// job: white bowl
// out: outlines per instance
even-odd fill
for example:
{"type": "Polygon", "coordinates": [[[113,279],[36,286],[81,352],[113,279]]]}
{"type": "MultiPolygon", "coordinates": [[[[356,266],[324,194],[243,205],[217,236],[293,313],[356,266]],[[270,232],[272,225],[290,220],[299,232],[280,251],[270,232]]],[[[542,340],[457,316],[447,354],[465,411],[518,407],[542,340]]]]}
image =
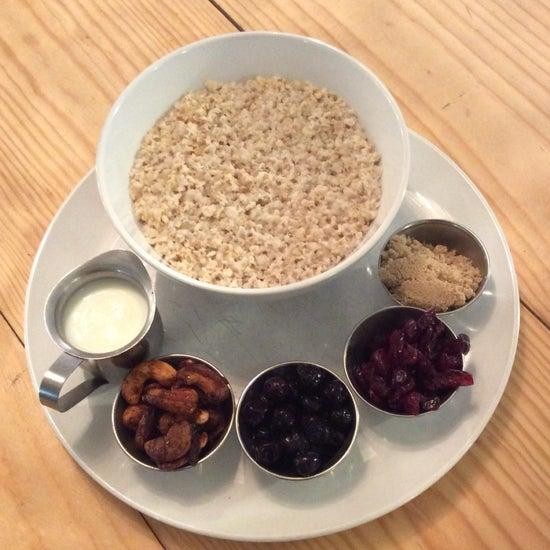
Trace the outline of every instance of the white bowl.
{"type": "Polygon", "coordinates": [[[174,280],[211,291],[236,295],[272,295],[303,290],[334,276],[358,260],[375,245],[395,217],[405,194],[409,170],[410,157],[408,133],[401,113],[394,99],[384,85],[369,69],[347,54],[320,41],[296,35],[268,32],[248,32],[223,35],[199,41],[172,52],[150,66],[129,84],[115,103],[103,127],[98,148],[96,170],[101,200],[116,229],[131,249],[154,268],[174,280]],[[163,261],[147,242],[134,217],[129,192],[129,174],[136,153],[145,134],[179,97],[185,93],[202,87],[205,80],[232,81],[253,77],[257,75],[276,75],[309,81],[318,86],[325,87],[345,99],[356,112],[368,136],[382,156],[382,198],[378,214],[365,238],[355,251],[337,265],[318,275],[292,284],[267,288],[249,289],[226,287],[203,282],[176,271],[163,261]]]}

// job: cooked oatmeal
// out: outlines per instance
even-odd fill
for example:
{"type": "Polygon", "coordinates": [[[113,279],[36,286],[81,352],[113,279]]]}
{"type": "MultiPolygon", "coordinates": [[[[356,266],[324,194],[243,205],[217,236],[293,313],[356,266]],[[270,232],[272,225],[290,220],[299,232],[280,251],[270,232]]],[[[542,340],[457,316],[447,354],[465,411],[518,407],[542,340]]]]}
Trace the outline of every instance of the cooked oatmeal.
{"type": "Polygon", "coordinates": [[[325,271],[353,252],[364,238],[377,213],[381,195],[381,158],[362,129],[354,111],[337,95],[306,82],[274,77],[257,77],[246,81],[225,83],[207,82],[204,88],[181,97],[146,135],[139,148],[130,175],[130,192],[135,214],[148,241],[157,253],[173,268],[194,278],[219,285],[248,288],[270,287],[299,281],[325,271]]]}

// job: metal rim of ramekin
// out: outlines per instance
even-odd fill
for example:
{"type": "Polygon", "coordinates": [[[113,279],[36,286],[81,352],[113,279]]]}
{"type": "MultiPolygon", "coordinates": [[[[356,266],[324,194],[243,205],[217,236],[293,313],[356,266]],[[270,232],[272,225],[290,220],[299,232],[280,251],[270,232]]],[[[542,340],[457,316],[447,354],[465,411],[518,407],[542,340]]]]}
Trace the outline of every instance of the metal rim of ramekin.
{"type": "Polygon", "coordinates": [[[407,307],[414,307],[404,303],[397,299],[383,282],[380,276],[380,271],[382,258],[382,254],[393,237],[413,228],[434,223],[451,226],[461,232],[467,235],[476,245],[479,249],[486,265],[486,270],[474,296],[463,305],[453,309],[450,309],[444,312],[437,312],[437,315],[447,315],[458,312],[466,308],[478,299],[485,289],[490,273],[489,257],[486,248],[478,237],[471,231],[465,227],[453,221],[436,218],[427,218],[411,222],[395,230],[384,243],[379,254],[377,269],[377,275],[384,289],[393,301],[400,306],[407,307]]]}
{"type": "Polygon", "coordinates": [[[296,481],[310,480],[321,476],[329,472],[338,466],[348,455],[356,439],[358,431],[360,418],[359,411],[352,392],[348,386],[342,378],[326,367],[310,361],[294,360],[296,361],[286,361],[267,368],[259,373],[250,380],[244,388],[238,403],[235,418],[236,431],[239,442],[245,454],[258,468],[271,475],[281,479],[296,481]],[[294,365],[310,365],[321,369],[344,384],[352,403],[355,416],[355,422],[352,434],[346,449],[342,454],[337,461],[324,469],[310,476],[290,476],[272,471],[258,463],[249,453],[241,436],[239,421],[240,410],[245,397],[247,393],[259,379],[266,375],[267,373],[283,367],[293,366],[294,365]]]}
{"type": "MultiPolygon", "coordinates": [[[[179,353],[173,353],[160,356],[153,359],[169,362],[172,360],[192,359],[202,363],[211,368],[223,378],[227,384],[230,392],[231,404],[231,414],[223,435],[212,449],[193,465],[185,465],[172,471],[178,471],[191,468],[204,462],[220,449],[230,433],[231,429],[236,413],[236,405],[234,393],[231,384],[225,375],[216,367],[209,362],[199,357],[191,355],[179,353]]],[[[123,399],[119,389],[113,402],[111,416],[113,433],[117,442],[126,455],[130,457],[135,462],[151,470],[163,471],[151,462],[145,462],[132,454],[126,447],[119,437],[118,430],[121,429],[127,430],[120,423],[117,417],[117,406],[123,399]]]]}
{"type": "MultiPolygon", "coordinates": [[[[399,306],[390,306],[379,310],[365,317],[355,325],[346,343],[344,351],[344,370],[348,381],[354,391],[362,401],[377,411],[392,416],[402,418],[417,418],[432,413],[436,413],[442,409],[453,397],[456,393],[456,389],[450,393],[440,405],[438,409],[430,411],[424,411],[416,415],[394,412],[380,408],[372,403],[365,397],[361,393],[354,382],[353,377],[348,364],[348,354],[351,340],[363,324],[377,315],[390,310],[401,310],[406,309],[421,313],[427,310],[410,306],[397,305],[399,306]]],[[[456,334],[445,322],[440,319],[450,333],[456,338],[456,334]]],[[[464,357],[462,357],[462,370],[464,370],[464,357]]]]}

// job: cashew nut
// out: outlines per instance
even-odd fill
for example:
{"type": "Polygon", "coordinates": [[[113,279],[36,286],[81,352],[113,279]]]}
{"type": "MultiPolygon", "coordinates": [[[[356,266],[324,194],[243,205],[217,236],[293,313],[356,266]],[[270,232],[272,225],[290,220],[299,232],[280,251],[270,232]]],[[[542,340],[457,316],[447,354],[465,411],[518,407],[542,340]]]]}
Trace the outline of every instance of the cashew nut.
{"type": "Polygon", "coordinates": [[[143,390],[144,385],[147,380],[153,380],[165,387],[170,387],[176,378],[176,371],[172,366],[165,362],[156,360],[146,361],[141,363],[131,370],[122,382],[121,393],[127,403],[133,405],[138,404],[143,390]]]}

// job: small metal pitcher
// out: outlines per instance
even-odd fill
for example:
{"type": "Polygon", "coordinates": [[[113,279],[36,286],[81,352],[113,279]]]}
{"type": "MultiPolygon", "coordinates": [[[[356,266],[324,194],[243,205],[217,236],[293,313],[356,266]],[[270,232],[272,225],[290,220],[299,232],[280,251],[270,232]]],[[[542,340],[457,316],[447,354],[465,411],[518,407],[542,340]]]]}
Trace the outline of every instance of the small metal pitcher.
{"type": "Polygon", "coordinates": [[[39,399],[42,404],[61,412],[67,411],[97,388],[108,382],[105,376],[105,370],[113,367],[130,368],[142,360],[156,353],[162,339],[163,331],[162,322],[156,306],[156,302],[151,280],[144,266],[137,256],[131,252],[122,250],[114,250],[100,255],[76,268],[61,279],[51,292],[46,302],[45,311],[45,323],[51,337],[64,353],[55,361],[44,375],[39,388],[39,399]],[[64,306],[75,291],[91,280],[112,277],[124,279],[132,283],[142,291],[148,302],[148,314],[145,324],[137,336],[123,347],[108,353],[90,353],[74,348],[66,339],[61,328],[61,318],[64,306]],[[62,388],[69,378],[78,368],[83,368],[88,376],[87,379],[63,395],[61,395],[62,388]]]}

